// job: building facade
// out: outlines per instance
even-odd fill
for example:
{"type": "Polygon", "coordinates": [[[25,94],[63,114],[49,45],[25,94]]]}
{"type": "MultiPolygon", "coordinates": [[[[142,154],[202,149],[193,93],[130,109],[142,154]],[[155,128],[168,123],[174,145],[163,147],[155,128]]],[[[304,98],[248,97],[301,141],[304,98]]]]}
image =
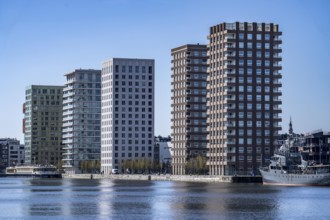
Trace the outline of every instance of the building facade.
{"type": "Polygon", "coordinates": [[[305,134],[304,139],[305,140],[303,148],[303,153],[304,159],[310,162],[310,163],[321,164],[330,164],[330,132],[323,132],[320,128],[320,130],[313,131],[305,134]]]}
{"type": "Polygon", "coordinates": [[[61,138],[62,116],[62,108],[63,86],[33,85],[26,88],[26,100],[23,106],[24,119],[23,120],[23,128],[25,144],[25,164],[48,164],[57,165],[61,160],[61,138]]]}
{"type": "Polygon", "coordinates": [[[172,157],[173,153],[172,149],[171,138],[170,136],[166,137],[158,136],[159,137],[155,137],[155,142],[154,157],[154,161],[156,165],[157,163],[160,167],[159,171],[163,173],[172,173],[171,167],[172,161],[172,157]]]}
{"type": "Polygon", "coordinates": [[[154,60],[150,59],[130,59],[114,58],[103,63],[102,68],[102,83],[101,130],[101,171],[107,174],[111,173],[112,169],[118,169],[122,173],[122,168],[121,164],[128,160],[136,160],[141,159],[152,160],[154,151],[154,60]]]}
{"type": "Polygon", "coordinates": [[[172,173],[180,175],[185,174],[185,165],[190,159],[195,158],[199,155],[206,157],[207,131],[206,101],[207,87],[207,49],[206,45],[195,44],[197,45],[188,44],[175,48],[171,50],[172,60],[172,91],[172,105],[172,123],[171,127],[172,131],[173,158],[172,163],[172,173]]]}
{"type": "Polygon", "coordinates": [[[274,143],[281,128],[281,107],[281,55],[281,33],[277,24],[269,23],[224,23],[210,27],[208,50],[209,61],[208,78],[207,112],[208,118],[208,167],[211,175],[222,175],[249,174],[269,160],[274,150],[274,143]]]}
{"type": "Polygon", "coordinates": [[[65,75],[67,81],[63,90],[63,129],[62,133],[63,151],[62,162],[63,160],[63,167],[67,173],[80,173],[92,170],[99,170],[100,162],[100,153],[101,149],[100,138],[101,116],[101,70],[81,69],[76,70],[65,75]]]}

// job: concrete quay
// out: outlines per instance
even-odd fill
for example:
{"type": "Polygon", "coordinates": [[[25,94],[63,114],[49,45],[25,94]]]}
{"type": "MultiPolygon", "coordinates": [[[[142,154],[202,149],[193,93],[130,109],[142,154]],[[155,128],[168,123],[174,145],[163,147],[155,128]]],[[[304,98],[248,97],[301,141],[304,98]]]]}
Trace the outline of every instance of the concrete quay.
{"type": "Polygon", "coordinates": [[[104,175],[100,174],[63,174],[62,176],[63,178],[74,179],[103,179],[126,180],[131,180],[154,181],[170,181],[193,182],[206,182],[229,183],[262,183],[262,179],[261,176],[219,176],[197,175],[168,175],[170,174],[164,175],[152,175],[130,174],[104,175]]]}

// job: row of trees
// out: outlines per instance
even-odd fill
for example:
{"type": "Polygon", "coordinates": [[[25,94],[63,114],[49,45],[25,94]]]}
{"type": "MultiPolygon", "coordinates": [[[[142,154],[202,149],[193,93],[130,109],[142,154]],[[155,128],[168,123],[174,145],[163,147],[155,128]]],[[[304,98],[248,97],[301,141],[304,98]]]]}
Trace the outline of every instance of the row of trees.
{"type": "Polygon", "coordinates": [[[87,160],[85,161],[80,161],[79,166],[80,169],[82,173],[99,173],[100,171],[101,165],[100,160],[87,160]]]}
{"type": "MultiPolygon", "coordinates": [[[[168,161],[166,162],[154,162],[150,159],[137,159],[135,160],[124,160],[121,164],[121,173],[128,173],[127,172],[134,174],[139,174],[143,173],[147,174],[154,173],[171,173],[171,165],[168,161]]],[[[206,164],[206,158],[200,155],[194,158],[190,158],[187,162],[185,166],[185,173],[195,175],[204,175],[208,173],[208,168],[206,164]]],[[[88,160],[84,161],[80,161],[79,165],[79,169],[80,169],[82,173],[95,173],[100,172],[101,166],[100,160],[88,160]]],[[[62,162],[59,162],[58,166],[57,164],[58,169],[62,169],[62,162]]]]}
{"type": "Polygon", "coordinates": [[[206,175],[208,172],[208,167],[206,164],[207,161],[206,158],[200,155],[198,155],[198,156],[194,158],[190,158],[187,162],[185,166],[185,172],[186,174],[201,175],[206,175]]]}
{"type": "Polygon", "coordinates": [[[170,172],[171,168],[169,163],[161,162],[154,162],[150,159],[139,159],[135,160],[125,160],[121,163],[122,173],[129,171],[129,173],[135,174],[144,173],[148,173],[146,174],[153,173],[165,173],[170,172]]]}

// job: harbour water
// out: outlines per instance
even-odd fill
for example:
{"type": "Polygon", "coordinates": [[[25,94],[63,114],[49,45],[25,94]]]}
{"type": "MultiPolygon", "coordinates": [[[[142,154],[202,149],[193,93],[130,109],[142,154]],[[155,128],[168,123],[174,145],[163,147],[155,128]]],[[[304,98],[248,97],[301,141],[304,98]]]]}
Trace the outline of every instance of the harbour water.
{"type": "Polygon", "coordinates": [[[202,183],[159,181],[133,181],[102,179],[44,179],[22,178],[10,178],[0,178],[0,219],[136,219],[330,219],[330,187],[290,187],[268,186],[256,184],[202,183]]]}

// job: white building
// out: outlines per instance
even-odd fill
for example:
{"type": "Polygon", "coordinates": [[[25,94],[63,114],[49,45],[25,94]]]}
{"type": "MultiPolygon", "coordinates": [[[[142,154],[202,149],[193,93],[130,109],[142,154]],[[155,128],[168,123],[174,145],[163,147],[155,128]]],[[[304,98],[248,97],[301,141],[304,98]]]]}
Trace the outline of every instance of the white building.
{"type": "Polygon", "coordinates": [[[113,169],[119,169],[121,172],[121,163],[126,160],[145,159],[153,160],[154,148],[154,60],[150,59],[130,59],[114,58],[103,63],[102,68],[102,108],[101,112],[102,117],[101,122],[101,171],[107,174],[113,169]]]}
{"type": "Polygon", "coordinates": [[[79,69],[66,74],[67,81],[63,90],[63,128],[62,132],[63,150],[62,160],[66,173],[81,173],[88,163],[89,168],[98,169],[96,168],[100,162],[100,134],[101,112],[101,70],[90,70],[79,69]]]}

